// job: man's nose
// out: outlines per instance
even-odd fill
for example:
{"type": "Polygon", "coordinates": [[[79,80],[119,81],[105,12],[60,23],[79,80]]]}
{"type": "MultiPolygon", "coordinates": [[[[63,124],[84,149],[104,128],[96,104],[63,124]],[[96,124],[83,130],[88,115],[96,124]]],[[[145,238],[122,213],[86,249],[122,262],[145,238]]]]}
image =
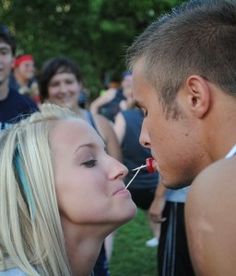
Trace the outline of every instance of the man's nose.
{"type": "Polygon", "coordinates": [[[141,145],[147,148],[150,148],[150,139],[147,131],[144,126],[143,124],[141,130],[141,131],[139,139],[139,141],[141,145]]]}

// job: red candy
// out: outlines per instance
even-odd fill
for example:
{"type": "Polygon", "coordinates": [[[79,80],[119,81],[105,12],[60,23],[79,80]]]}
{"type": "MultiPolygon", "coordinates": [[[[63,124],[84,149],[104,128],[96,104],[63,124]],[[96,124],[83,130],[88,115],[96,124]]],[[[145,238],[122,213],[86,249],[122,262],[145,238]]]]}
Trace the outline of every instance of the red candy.
{"type": "Polygon", "coordinates": [[[146,160],[146,164],[147,168],[146,166],[148,172],[151,173],[155,172],[156,170],[154,166],[154,160],[151,156],[150,158],[147,158],[146,160]]]}

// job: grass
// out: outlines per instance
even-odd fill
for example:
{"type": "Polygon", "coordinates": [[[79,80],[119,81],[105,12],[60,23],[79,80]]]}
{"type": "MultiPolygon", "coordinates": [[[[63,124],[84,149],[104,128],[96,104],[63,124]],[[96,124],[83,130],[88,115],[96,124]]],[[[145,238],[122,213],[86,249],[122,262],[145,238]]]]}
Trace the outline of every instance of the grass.
{"type": "Polygon", "coordinates": [[[116,233],[114,242],[113,253],[110,262],[110,270],[111,276],[152,276],[157,275],[157,260],[156,255],[157,250],[156,247],[152,248],[146,247],[145,243],[148,239],[152,238],[152,234],[147,221],[145,214],[142,210],[138,210],[137,216],[132,221],[125,225],[120,228],[116,233]]]}

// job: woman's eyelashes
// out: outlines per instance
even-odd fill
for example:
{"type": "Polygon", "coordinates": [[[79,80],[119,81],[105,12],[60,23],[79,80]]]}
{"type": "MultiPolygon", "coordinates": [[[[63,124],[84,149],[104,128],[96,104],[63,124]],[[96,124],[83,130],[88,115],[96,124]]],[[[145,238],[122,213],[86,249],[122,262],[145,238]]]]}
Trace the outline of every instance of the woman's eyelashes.
{"type": "Polygon", "coordinates": [[[142,108],[142,110],[144,117],[147,117],[148,113],[146,109],[142,108]]]}
{"type": "Polygon", "coordinates": [[[138,107],[141,111],[142,112],[144,117],[148,116],[147,115],[147,111],[146,108],[142,107],[143,106],[138,106],[138,107]]]}
{"type": "Polygon", "coordinates": [[[83,162],[82,165],[88,168],[92,168],[92,167],[96,166],[97,162],[97,160],[95,159],[90,159],[90,160],[83,162]]]}

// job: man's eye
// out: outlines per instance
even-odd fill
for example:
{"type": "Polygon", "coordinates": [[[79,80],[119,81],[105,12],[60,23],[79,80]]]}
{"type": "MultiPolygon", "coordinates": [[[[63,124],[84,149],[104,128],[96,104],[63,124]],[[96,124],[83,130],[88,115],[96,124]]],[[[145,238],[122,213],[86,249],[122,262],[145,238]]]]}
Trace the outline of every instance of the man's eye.
{"type": "Polygon", "coordinates": [[[97,160],[93,159],[90,160],[82,163],[82,165],[83,165],[88,168],[92,168],[93,167],[97,164],[97,160]]]}
{"type": "Polygon", "coordinates": [[[10,53],[10,51],[8,50],[3,50],[5,49],[1,50],[1,55],[6,55],[10,53]]]}

